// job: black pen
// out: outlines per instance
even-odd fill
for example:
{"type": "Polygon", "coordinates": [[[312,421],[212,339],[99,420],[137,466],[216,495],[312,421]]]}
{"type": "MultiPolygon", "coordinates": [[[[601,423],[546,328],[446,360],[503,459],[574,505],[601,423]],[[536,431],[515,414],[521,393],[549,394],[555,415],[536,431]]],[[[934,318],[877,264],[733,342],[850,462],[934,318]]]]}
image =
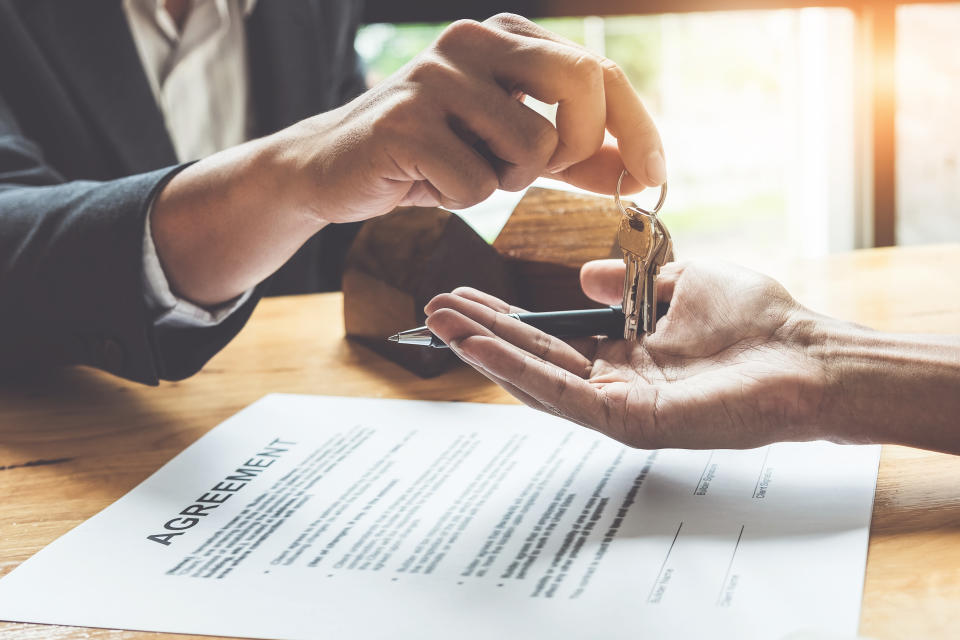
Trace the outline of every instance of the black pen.
{"type": "MultiPolygon", "coordinates": [[[[517,313],[506,314],[557,338],[566,339],[595,336],[603,336],[622,340],[625,320],[621,305],[604,308],[534,313],[517,313]]],[[[427,327],[422,327],[400,332],[387,338],[394,343],[437,348],[447,348],[446,344],[431,332],[427,327]]]]}

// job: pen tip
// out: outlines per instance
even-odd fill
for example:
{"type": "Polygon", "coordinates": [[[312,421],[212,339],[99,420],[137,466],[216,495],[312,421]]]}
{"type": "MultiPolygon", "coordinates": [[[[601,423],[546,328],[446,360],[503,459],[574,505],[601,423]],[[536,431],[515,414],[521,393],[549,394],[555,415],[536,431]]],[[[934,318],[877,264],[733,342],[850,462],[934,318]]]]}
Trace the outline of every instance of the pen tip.
{"type": "Polygon", "coordinates": [[[399,342],[399,338],[400,339],[398,334],[390,335],[387,339],[392,342],[399,342]]]}

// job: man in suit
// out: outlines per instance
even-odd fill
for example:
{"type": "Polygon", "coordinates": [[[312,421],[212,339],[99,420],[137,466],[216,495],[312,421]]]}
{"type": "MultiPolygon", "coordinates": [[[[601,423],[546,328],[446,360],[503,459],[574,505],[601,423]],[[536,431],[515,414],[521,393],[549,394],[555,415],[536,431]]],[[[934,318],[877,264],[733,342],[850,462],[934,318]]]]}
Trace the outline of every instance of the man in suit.
{"type": "Polygon", "coordinates": [[[343,0],[90,0],[68,4],[51,0],[0,0],[0,229],[0,367],[16,369],[26,365],[85,364],[147,384],[190,376],[239,331],[262,295],[337,289],[340,264],[357,222],[403,205],[469,206],[498,188],[521,189],[542,173],[588,188],[608,192],[624,166],[632,175],[627,191],[657,185],[666,178],[658,132],[618,67],[514,15],[454,23],[431,47],[391,78],[366,91],[353,47],[360,3],[343,0]],[[556,127],[522,104],[526,94],[559,104],[556,127]]]}

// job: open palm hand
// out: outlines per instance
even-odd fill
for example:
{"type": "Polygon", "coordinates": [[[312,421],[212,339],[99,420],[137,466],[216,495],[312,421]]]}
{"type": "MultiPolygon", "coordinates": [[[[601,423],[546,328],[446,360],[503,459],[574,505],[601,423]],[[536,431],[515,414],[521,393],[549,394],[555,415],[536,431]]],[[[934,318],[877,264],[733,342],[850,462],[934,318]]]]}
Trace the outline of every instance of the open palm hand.
{"type": "MultiPolygon", "coordinates": [[[[730,264],[715,262],[688,262],[665,265],[658,280],[658,300],[671,302],[669,311],[658,323],[656,332],[637,343],[599,337],[565,343],[504,314],[519,312],[504,302],[476,290],[464,288],[437,297],[427,305],[428,326],[463,359],[529,405],[599,431],[628,445],[646,448],[677,447],[687,448],[752,447],[779,440],[806,440],[824,436],[817,429],[816,420],[827,375],[824,365],[808,352],[807,319],[814,315],[795,302],[783,287],[768,277],[730,264]]],[[[616,303],[623,281],[623,266],[617,261],[600,261],[585,266],[581,278],[586,293],[600,302],[616,303]]]]}

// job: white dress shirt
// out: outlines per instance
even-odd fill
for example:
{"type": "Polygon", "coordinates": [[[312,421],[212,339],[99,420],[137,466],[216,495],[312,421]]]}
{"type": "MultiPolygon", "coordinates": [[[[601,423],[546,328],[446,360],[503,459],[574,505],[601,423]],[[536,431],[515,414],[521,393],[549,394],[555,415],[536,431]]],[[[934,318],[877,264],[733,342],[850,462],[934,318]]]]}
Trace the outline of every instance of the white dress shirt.
{"type": "MultiPolygon", "coordinates": [[[[140,58],[153,94],[162,113],[178,159],[183,162],[199,159],[247,140],[250,132],[250,103],[244,19],[252,10],[256,0],[191,0],[187,16],[180,31],[166,10],[163,0],[124,0],[123,7],[140,58]]],[[[147,305],[154,315],[155,326],[174,327],[195,327],[212,326],[221,322],[246,301],[252,291],[246,292],[236,299],[213,309],[200,307],[174,295],[158,258],[152,237],[148,212],[143,242],[143,276],[147,305]]]]}

